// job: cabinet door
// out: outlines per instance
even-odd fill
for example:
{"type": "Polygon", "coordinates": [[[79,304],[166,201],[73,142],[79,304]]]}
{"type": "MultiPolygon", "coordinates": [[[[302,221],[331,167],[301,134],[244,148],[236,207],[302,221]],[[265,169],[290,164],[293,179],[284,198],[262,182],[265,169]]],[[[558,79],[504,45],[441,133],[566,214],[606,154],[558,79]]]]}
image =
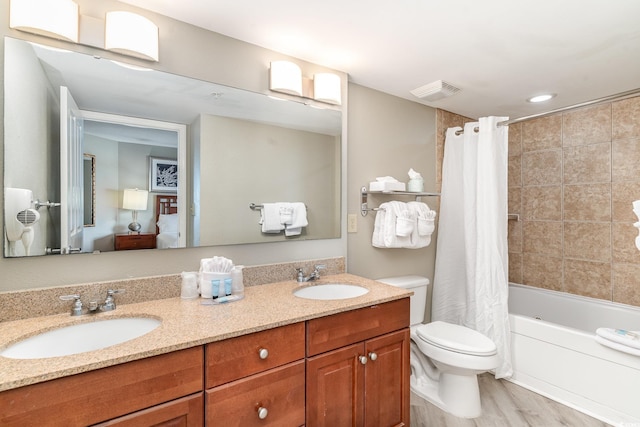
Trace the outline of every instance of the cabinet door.
{"type": "Polygon", "coordinates": [[[365,349],[368,360],[365,372],[365,425],[373,427],[409,426],[410,401],[410,334],[408,329],[369,340],[365,343],[365,349]]]}
{"type": "Polygon", "coordinates": [[[203,402],[203,392],[163,404],[97,425],[94,427],[136,427],[143,426],[166,427],[201,427],[203,424],[204,413],[203,402]]]}
{"type": "Polygon", "coordinates": [[[361,362],[360,357],[364,356],[364,343],[359,343],[313,357],[307,360],[307,377],[306,381],[307,397],[306,427],[362,426],[364,421],[364,366],[361,362]]]}

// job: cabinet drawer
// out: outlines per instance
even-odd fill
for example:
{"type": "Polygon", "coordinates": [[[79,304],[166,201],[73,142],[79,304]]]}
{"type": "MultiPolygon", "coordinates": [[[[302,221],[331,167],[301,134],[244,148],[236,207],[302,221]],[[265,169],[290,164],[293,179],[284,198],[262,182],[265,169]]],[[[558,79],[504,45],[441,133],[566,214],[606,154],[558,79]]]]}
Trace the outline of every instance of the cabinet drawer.
{"type": "Polygon", "coordinates": [[[144,410],[140,411],[109,421],[95,425],[94,427],[138,427],[142,426],[167,427],[199,427],[203,426],[204,412],[204,402],[203,391],[196,394],[182,398],[144,410]]]}
{"type": "Polygon", "coordinates": [[[300,426],[305,424],[305,367],[304,360],[296,362],[226,384],[206,391],[205,406],[206,426],[237,426],[241,427],[262,426],[300,426]],[[266,416],[262,419],[258,416],[261,408],[266,409],[266,416]]]}
{"type": "Polygon", "coordinates": [[[132,234],[116,235],[115,240],[115,250],[149,249],[152,249],[156,247],[156,235],[147,233],[148,234],[132,234]]]}
{"type": "Polygon", "coordinates": [[[346,312],[307,321],[307,356],[311,356],[400,329],[408,327],[410,323],[409,304],[409,297],[403,299],[346,312]]]}
{"type": "Polygon", "coordinates": [[[91,425],[178,398],[202,391],[203,353],[201,346],[113,366],[11,390],[0,393],[0,426],[24,426],[63,425],[67,427],[91,425]]]}
{"type": "Polygon", "coordinates": [[[213,387],[304,358],[305,354],[305,335],[304,323],[298,323],[212,343],[206,345],[205,388],[213,387]],[[267,350],[266,356],[263,350],[267,350]]]}

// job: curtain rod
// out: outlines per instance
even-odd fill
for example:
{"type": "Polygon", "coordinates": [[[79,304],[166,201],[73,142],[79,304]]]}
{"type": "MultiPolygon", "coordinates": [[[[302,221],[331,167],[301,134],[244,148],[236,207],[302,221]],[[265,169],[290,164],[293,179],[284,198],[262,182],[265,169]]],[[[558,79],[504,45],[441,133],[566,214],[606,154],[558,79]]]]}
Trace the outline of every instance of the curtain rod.
{"type": "MultiPolygon", "coordinates": [[[[559,108],[545,112],[531,115],[509,120],[502,121],[497,123],[497,126],[507,126],[536,118],[540,118],[578,108],[610,101],[622,99],[634,96],[635,95],[640,95],[640,88],[639,88],[615,94],[568,106],[559,108]]],[[[456,131],[456,135],[460,135],[464,133],[463,131],[456,131]]],[[[474,127],[474,132],[478,132],[478,127],[474,127]]]]}

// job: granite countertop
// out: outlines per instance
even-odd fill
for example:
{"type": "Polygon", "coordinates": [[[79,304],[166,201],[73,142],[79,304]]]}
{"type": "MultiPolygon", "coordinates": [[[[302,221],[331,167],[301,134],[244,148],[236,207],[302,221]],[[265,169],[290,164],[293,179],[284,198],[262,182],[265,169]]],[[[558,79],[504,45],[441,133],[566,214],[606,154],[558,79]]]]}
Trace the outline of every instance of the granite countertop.
{"type": "Polygon", "coordinates": [[[325,283],[343,283],[360,285],[369,289],[367,294],[355,298],[339,300],[313,300],[298,298],[291,293],[302,284],[292,280],[245,288],[245,298],[239,301],[218,305],[202,305],[202,299],[185,300],[178,298],[165,299],[118,306],[116,311],[73,317],[68,314],[59,314],[0,323],[0,349],[31,335],[72,324],[122,317],[154,317],[162,320],[162,324],[148,334],[130,341],[94,351],[73,355],[42,359],[20,360],[0,357],[0,391],[6,390],[174,351],[302,321],[408,297],[412,292],[350,274],[338,274],[324,277],[318,281],[301,285],[309,286],[325,283]]]}

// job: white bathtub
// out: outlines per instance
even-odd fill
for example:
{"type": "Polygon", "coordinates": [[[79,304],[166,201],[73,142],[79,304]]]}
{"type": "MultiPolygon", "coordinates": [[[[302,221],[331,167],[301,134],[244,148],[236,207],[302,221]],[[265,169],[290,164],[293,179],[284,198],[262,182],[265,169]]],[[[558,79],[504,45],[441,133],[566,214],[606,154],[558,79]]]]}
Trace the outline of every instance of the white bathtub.
{"type": "Polygon", "coordinates": [[[640,330],[640,308],[510,283],[509,300],[512,357],[514,374],[510,381],[613,425],[625,426],[640,425],[640,357],[620,352],[598,344],[594,339],[596,328],[603,327],[640,330]]]}

